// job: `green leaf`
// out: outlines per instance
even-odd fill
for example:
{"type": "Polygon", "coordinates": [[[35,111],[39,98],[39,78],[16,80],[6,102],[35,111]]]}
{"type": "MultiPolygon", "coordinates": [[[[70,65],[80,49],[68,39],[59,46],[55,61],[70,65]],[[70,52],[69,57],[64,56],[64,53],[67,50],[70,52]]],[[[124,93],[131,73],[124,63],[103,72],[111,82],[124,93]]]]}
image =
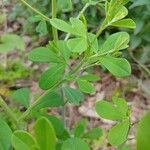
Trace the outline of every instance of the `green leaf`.
{"type": "Polygon", "coordinates": [[[0,118],[0,150],[9,150],[11,145],[11,141],[12,131],[11,130],[5,121],[0,118]]]}
{"type": "Polygon", "coordinates": [[[150,112],[148,112],[140,121],[138,124],[137,133],[136,140],[137,138],[137,150],[150,150],[150,140],[149,142],[150,136],[150,129],[149,131],[150,123],[150,112]]]}
{"type": "Polygon", "coordinates": [[[124,119],[124,115],[112,104],[106,101],[102,100],[100,102],[99,100],[96,104],[96,111],[99,116],[106,119],[115,120],[120,120],[124,119]]]}
{"type": "Polygon", "coordinates": [[[128,105],[126,101],[127,100],[122,99],[124,98],[113,97],[112,99],[117,108],[121,113],[123,115],[125,116],[123,117],[128,116],[128,109],[129,111],[128,105]]]}
{"type": "Polygon", "coordinates": [[[37,142],[40,148],[40,150],[55,150],[56,148],[56,137],[54,129],[52,125],[49,121],[49,120],[44,117],[43,117],[39,119],[38,119],[35,124],[34,126],[35,136],[37,142]]]}
{"type": "Polygon", "coordinates": [[[85,133],[83,137],[89,139],[94,140],[99,138],[103,135],[102,130],[101,128],[92,128],[91,130],[86,133],[85,133]]]}
{"type": "Polygon", "coordinates": [[[71,24],[69,24],[62,20],[55,18],[53,19],[50,20],[50,21],[53,26],[58,29],[62,31],[70,33],[77,36],[85,37],[86,35],[86,27],[82,22],[82,21],[76,18],[70,18],[70,20],[71,24]]]}
{"type": "Polygon", "coordinates": [[[29,60],[33,61],[34,62],[42,62],[51,63],[49,62],[57,63],[61,63],[63,62],[62,58],[58,57],[57,54],[56,54],[49,49],[45,47],[40,47],[32,49],[28,56],[29,60]]]}
{"type": "Polygon", "coordinates": [[[97,75],[92,74],[88,74],[86,75],[80,76],[79,79],[89,81],[96,81],[100,80],[100,77],[97,75]]]}
{"type": "Polygon", "coordinates": [[[111,129],[108,134],[108,141],[109,141],[111,145],[116,146],[118,146],[122,144],[126,141],[128,134],[130,123],[129,119],[127,119],[119,123],[113,127],[111,129]]]}
{"type": "Polygon", "coordinates": [[[82,137],[86,128],[87,124],[87,119],[82,119],[78,122],[77,123],[75,126],[74,131],[74,136],[77,137],[82,137]]]}
{"type": "Polygon", "coordinates": [[[100,58],[100,63],[106,67],[114,76],[119,77],[126,77],[130,75],[131,73],[131,67],[129,63],[126,59],[122,58],[116,58],[109,56],[105,56],[100,58]]]}
{"type": "Polygon", "coordinates": [[[76,138],[71,138],[67,140],[64,142],[63,143],[61,150],[90,150],[89,145],[88,147],[87,143],[85,143],[82,139],[75,137],[76,138]]]}
{"type": "Polygon", "coordinates": [[[117,32],[119,33],[115,33],[109,36],[102,46],[100,50],[101,55],[102,54],[105,53],[103,54],[108,53],[112,53],[112,52],[124,49],[128,47],[129,39],[129,34],[126,32],[117,32]]]}
{"type": "Polygon", "coordinates": [[[16,150],[36,150],[35,146],[36,147],[35,141],[31,135],[27,132],[25,131],[18,130],[14,132],[12,136],[12,145],[15,149],[16,150]]]}
{"type": "Polygon", "coordinates": [[[90,50],[94,52],[97,52],[98,50],[98,41],[95,34],[89,33],[88,34],[88,41],[90,45],[90,50]]]}
{"type": "Polygon", "coordinates": [[[59,50],[59,51],[64,59],[65,59],[66,62],[68,62],[71,55],[71,52],[67,45],[67,41],[58,40],[60,41],[57,42],[57,46],[59,50]]]}
{"type": "Polygon", "coordinates": [[[89,82],[85,80],[78,79],[77,81],[79,88],[82,92],[89,93],[94,93],[95,91],[95,89],[93,85],[89,82]]]}
{"type": "Polygon", "coordinates": [[[57,64],[50,67],[50,68],[43,73],[42,74],[39,80],[39,85],[41,89],[46,90],[51,88],[60,81],[63,75],[65,66],[62,64],[57,64]]]}
{"type": "Polygon", "coordinates": [[[54,18],[55,19],[51,19],[50,22],[52,25],[53,26],[58,29],[62,31],[70,33],[74,33],[73,30],[72,26],[64,21],[60,19],[54,18]]]}
{"type": "Polygon", "coordinates": [[[38,15],[35,15],[30,17],[29,16],[28,21],[32,23],[41,21],[42,19],[42,17],[38,15]]]}
{"type": "Polygon", "coordinates": [[[45,117],[51,122],[55,130],[55,132],[58,138],[64,140],[65,140],[70,137],[70,136],[68,132],[64,127],[64,125],[63,121],[56,117],[52,115],[48,115],[47,114],[43,115],[45,117]]]}
{"type": "Polygon", "coordinates": [[[127,8],[121,5],[120,6],[118,5],[114,10],[114,7],[112,11],[111,9],[113,8],[109,7],[108,15],[107,13],[107,19],[109,23],[109,25],[112,23],[122,19],[127,16],[128,12],[127,8]]]}
{"type": "Polygon", "coordinates": [[[43,109],[41,108],[54,107],[58,107],[63,105],[64,104],[62,99],[60,95],[55,91],[48,91],[45,95],[40,98],[36,104],[37,105],[34,105],[33,109],[36,110],[43,109]]]}
{"type": "Polygon", "coordinates": [[[28,108],[29,107],[30,95],[30,89],[28,88],[23,88],[19,89],[12,93],[12,96],[11,94],[12,99],[13,99],[21,104],[25,107],[28,108]]]}
{"type": "Polygon", "coordinates": [[[122,145],[124,146],[119,146],[121,147],[117,150],[130,150],[129,146],[127,145],[122,145]]]}
{"type": "Polygon", "coordinates": [[[130,1],[128,0],[121,0],[117,1],[115,0],[111,0],[111,5],[116,5],[114,4],[118,5],[116,4],[120,5],[124,5],[128,3],[130,1]]]}
{"type": "Polygon", "coordinates": [[[1,36],[0,39],[0,52],[9,52],[15,49],[22,50],[26,49],[25,48],[25,44],[22,38],[19,36],[15,34],[5,34],[1,36]]]}
{"type": "Polygon", "coordinates": [[[80,20],[76,18],[71,17],[70,19],[70,23],[71,22],[74,33],[74,35],[77,35],[82,37],[86,37],[86,32],[87,30],[85,24],[80,20]]]}
{"type": "Polygon", "coordinates": [[[82,38],[77,38],[69,39],[67,44],[70,50],[70,51],[78,53],[80,53],[84,52],[87,48],[87,42],[85,38],[81,37],[82,38]]]}
{"type": "Polygon", "coordinates": [[[83,102],[84,96],[78,89],[74,89],[69,87],[64,87],[63,89],[68,102],[70,103],[77,104],[79,104],[82,100],[83,102]]]}
{"type": "Polygon", "coordinates": [[[46,35],[48,33],[46,21],[42,20],[42,22],[41,20],[36,28],[36,32],[40,33],[42,35],[46,35]]]}
{"type": "Polygon", "coordinates": [[[111,24],[113,22],[115,22],[127,16],[128,12],[127,8],[123,6],[120,6],[120,9],[118,11],[115,15],[112,21],[111,20],[111,24]]]}
{"type": "Polygon", "coordinates": [[[121,20],[120,20],[111,24],[112,26],[121,27],[129,28],[133,29],[137,27],[136,26],[135,22],[131,19],[123,19],[121,20]]]}
{"type": "Polygon", "coordinates": [[[71,0],[64,0],[66,1],[62,0],[57,0],[57,11],[60,12],[58,11],[64,12],[68,12],[72,10],[73,9],[72,2],[71,0]]]}

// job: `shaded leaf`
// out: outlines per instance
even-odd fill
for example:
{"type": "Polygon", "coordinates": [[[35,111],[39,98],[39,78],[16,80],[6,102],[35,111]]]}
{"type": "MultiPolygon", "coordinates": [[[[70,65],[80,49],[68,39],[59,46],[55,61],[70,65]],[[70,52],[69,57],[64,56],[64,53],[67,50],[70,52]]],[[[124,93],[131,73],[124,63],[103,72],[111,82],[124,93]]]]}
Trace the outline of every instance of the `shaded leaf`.
{"type": "Polygon", "coordinates": [[[82,100],[83,102],[84,96],[78,89],[74,89],[69,87],[64,87],[63,89],[68,102],[75,104],[79,104],[82,100]]]}
{"type": "Polygon", "coordinates": [[[47,92],[46,93],[46,94],[40,98],[36,104],[37,105],[34,105],[33,109],[38,110],[43,108],[52,107],[58,107],[63,105],[64,104],[62,99],[60,95],[55,91],[49,91],[47,92]]]}
{"type": "Polygon", "coordinates": [[[63,41],[59,40],[57,43],[57,44],[59,51],[64,59],[65,59],[66,62],[69,61],[70,55],[71,57],[71,52],[67,45],[67,41],[63,41]]]}
{"type": "Polygon", "coordinates": [[[44,35],[48,33],[46,21],[42,20],[42,22],[41,20],[36,28],[36,32],[41,33],[39,34],[44,35]]]}
{"type": "Polygon", "coordinates": [[[58,11],[64,12],[68,12],[72,10],[73,9],[72,2],[71,0],[64,0],[66,1],[62,0],[57,0],[57,11],[60,12],[58,11]]]}
{"type": "Polygon", "coordinates": [[[64,124],[62,120],[52,115],[46,115],[48,114],[44,115],[52,124],[55,130],[55,132],[58,138],[63,139],[61,140],[65,140],[70,137],[69,133],[68,132],[64,127],[64,124]]]}
{"type": "Polygon", "coordinates": [[[75,125],[74,132],[75,137],[80,137],[84,134],[87,124],[87,120],[86,119],[82,119],[75,125]]]}
{"type": "Polygon", "coordinates": [[[44,90],[50,89],[52,87],[59,82],[60,82],[61,79],[63,75],[65,66],[62,64],[57,64],[50,67],[50,68],[43,73],[42,74],[39,80],[39,84],[40,88],[42,88],[44,90]]]}
{"type": "Polygon", "coordinates": [[[91,130],[86,133],[85,133],[83,137],[89,139],[94,140],[99,138],[103,135],[102,130],[101,128],[92,128],[91,130]]]}
{"type": "Polygon", "coordinates": [[[8,52],[14,50],[14,49],[23,50],[25,49],[25,44],[22,38],[19,36],[15,34],[5,34],[1,36],[0,39],[0,52],[8,52]]]}
{"type": "Polygon", "coordinates": [[[30,89],[28,88],[23,88],[19,89],[12,93],[11,97],[16,101],[23,105],[24,107],[28,108],[29,107],[30,95],[30,89]]]}
{"type": "Polygon", "coordinates": [[[94,52],[97,52],[98,50],[98,41],[96,37],[97,36],[91,33],[88,33],[88,41],[90,45],[90,50],[94,52]]]}

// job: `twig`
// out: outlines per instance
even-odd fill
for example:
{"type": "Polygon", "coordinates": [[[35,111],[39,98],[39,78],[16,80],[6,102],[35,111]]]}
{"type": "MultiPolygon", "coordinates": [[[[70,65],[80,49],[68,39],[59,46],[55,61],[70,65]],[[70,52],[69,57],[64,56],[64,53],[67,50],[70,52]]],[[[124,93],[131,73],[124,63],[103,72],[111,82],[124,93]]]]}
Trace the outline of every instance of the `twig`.
{"type": "Polygon", "coordinates": [[[131,49],[129,49],[129,53],[132,59],[145,71],[148,75],[149,77],[150,75],[150,70],[148,68],[135,58],[133,54],[131,49]]]}

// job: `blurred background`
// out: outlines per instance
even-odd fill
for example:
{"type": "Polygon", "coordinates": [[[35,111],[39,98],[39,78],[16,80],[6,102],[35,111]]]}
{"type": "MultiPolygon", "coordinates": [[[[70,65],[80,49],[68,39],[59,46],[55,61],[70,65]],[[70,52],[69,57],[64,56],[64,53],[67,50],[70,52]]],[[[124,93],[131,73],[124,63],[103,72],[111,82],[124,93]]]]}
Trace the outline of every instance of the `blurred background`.
{"type": "MultiPolygon", "coordinates": [[[[101,76],[101,80],[95,83],[96,90],[96,94],[86,96],[86,100],[79,106],[67,106],[67,123],[69,127],[72,127],[74,123],[82,117],[87,117],[90,122],[89,127],[100,125],[107,129],[113,124],[105,120],[99,120],[94,110],[95,101],[99,99],[106,99],[111,100],[111,96],[120,96],[127,99],[132,111],[131,116],[132,121],[136,122],[138,118],[143,116],[144,112],[150,109],[150,0],[131,0],[127,5],[129,12],[128,16],[134,20],[137,26],[135,30],[130,30],[112,27],[105,30],[99,39],[99,45],[112,33],[119,31],[127,31],[130,35],[131,39],[129,49],[122,54],[130,61],[132,68],[132,74],[130,77],[121,79],[119,78],[115,78],[103,68],[97,67],[91,69],[101,76]],[[72,117],[71,114],[75,114],[72,117]]],[[[51,28],[50,24],[44,21],[31,10],[22,4],[20,0],[0,0],[0,94],[5,97],[9,96],[11,92],[21,87],[30,87],[32,91],[37,93],[41,92],[37,84],[37,81],[42,71],[43,66],[32,63],[27,59],[27,54],[32,48],[45,45],[52,39],[51,28]]],[[[76,17],[88,0],[66,0],[57,0],[57,4],[58,18],[68,20],[70,16],[76,17]]],[[[89,31],[96,32],[98,26],[102,21],[105,15],[103,3],[98,5],[89,7],[85,12],[85,14],[88,24],[89,31]]],[[[50,18],[51,16],[51,0],[25,0],[31,5],[50,18]]],[[[133,137],[134,133],[134,129],[130,136],[130,142],[131,146],[135,142],[133,137]]],[[[66,34],[60,32],[60,39],[64,38],[66,34]]],[[[57,114],[57,110],[50,110],[51,113],[57,114]]],[[[100,142],[96,142],[92,144],[96,147],[100,142]]]]}

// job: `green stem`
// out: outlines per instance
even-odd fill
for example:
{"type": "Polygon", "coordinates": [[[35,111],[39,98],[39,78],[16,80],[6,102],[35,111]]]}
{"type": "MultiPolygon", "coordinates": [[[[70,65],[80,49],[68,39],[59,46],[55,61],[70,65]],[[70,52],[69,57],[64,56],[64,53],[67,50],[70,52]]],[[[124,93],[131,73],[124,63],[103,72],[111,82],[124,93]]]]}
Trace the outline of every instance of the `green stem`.
{"type": "Polygon", "coordinates": [[[0,105],[3,109],[9,118],[17,125],[18,123],[17,118],[16,118],[11,110],[6,103],[2,98],[0,95],[0,105]]]}
{"type": "Polygon", "coordinates": [[[19,121],[24,119],[29,115],[32,110],[39,102],[44,96],[54,89],[60,85],[65,81],[63,80],[61,81],[56,84],[51,88],[50,89],[45,91],[39,98],[34,101],[35,102],[31,104],[29,108],[25,111],[19,119],[19,121]]]}
{"type": "Polygon", "coordinates": [[[86,61],[87,59],[85,56],[81,61],[74,69],[70,71],[69,75],[71,75],[77,72],[78,72],[78,71],[83,65],[86,61]]]}
{"type": "Polygon", "coordinates": [[[129,49],[129,53],[132,59],[145,71],[148,75],[149,77],[150,75],[150,70],[148,68],[135,58],[133,54],[131,49],[129,49]]]}
{"type": "MultiPolygon", "coordinates": [[[[56,18],[57,16],[57,5],[56,0],[52,0],[52,18],[56,18]]],[[[53,39],[55,42],[58,41],[58,32],[56,28],[52,26],[52,29],[53,39]]]]}
{"type": "Polygon", "coordinates": [[[96,38],[98,38],[101,34],[107,27],[108,26],[106,22],[106,21],[105,19],[100,27],[99,25],[99,28],[96,34],[96,38]]]}
{"type": "Polygon", "coordinates": [[[50,18],[49,18],[36,9],[29,4],[24,0],[20,0],[21,2],[33,11],[37,14],[39,15],[45,20],[49,22],[50,20],[50,18]]]}

